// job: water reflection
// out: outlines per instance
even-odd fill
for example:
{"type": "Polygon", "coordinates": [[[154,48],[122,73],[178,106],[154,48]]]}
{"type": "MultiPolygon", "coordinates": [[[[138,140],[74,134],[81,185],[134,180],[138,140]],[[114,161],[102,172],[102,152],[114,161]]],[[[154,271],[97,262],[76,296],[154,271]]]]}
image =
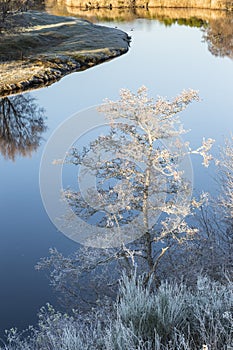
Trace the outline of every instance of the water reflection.
{"type": "Polygon", "coordinates": [[[226,17],[223,22],[220,18],[210,22],[210,26],[206,29],[204,37],[208,44],[208,48],[211,53],[215,56],[224,57],[228,57],[232,59],[233,59],[233,15],[226,17]]]}
{"type": "MultiPolygon", "coordinates": [[[[226,16],[226,12],[217,10],[215,11],[209,10],[174,8],[112,8],[112,9],[104,7],[94,8],[90,8],[80,7],[80,1],[74,0],[73,1],[65,0],[60,1],[58,0],[45,0],[45,5],[46,11],[52,13],[56,15],[68,15],[84,17],[91,19],[95,19],[101,21],[127,21],[134,20],[138,18],[153,19],[161,20],[161,21],[181,19],[198,18],[207,21],[211,19],[217,18],[221,18],[226,16]]],[[[99,3],[101,7],[101,0],[99,3]]]]}
{"type": "Polygon", "coordinates": [[[209,51],[214,55],[223,57],[226,56],[232,58],[233,56],[233,14],[225,11],[213,10],[190,9],[148,8],[150,9],[138,8],[131,8],[126,9],[122,8],[108,8],[90,9],[80,8],[80,2],[77,2],[77,7],[75,0],[71,2],[67,1],[46,0],[45,5],[48,12],[58,15],[75,16],[85,18],[94,22],[100,21],[105,22],[115,21],[116,22],[126,22],[133,21],[139,18],[151,19],[156,20],[165,25],[170,26],[174,24],[183,25],[193,27],[202,28],[204,32],[203,38],[207,42],[209,51]]]}
{"type": "Polygon", "coordinates": [[[64,1],[50,0],[45,0],[45,5],[46,11],[50,13],[55,15],[66,16],[73,16],[85,18],[93,22],[100,21],[108,22],[113,21],[132,21],[137,18],[139,18],[138,13],[139,9],[129,8],[111,8],[113,9],[106,8],[92,9],[80,8],[79,3],[75,7],[75,0],[70,7],[68,2],[64,1]]]}
{"type": "Polygon", "coordinates": [[[17,95],[12,97],[5,97],[0,99],[0,152],[5,159],[9,159],[14,161],[17,156],[30,156],[38,147],[42,138],[42,135],[46,128],[44,121],[45,117],[45,113],[43,109],[37,105],[35,98],[28,94],[21,95],[17,95]]]}

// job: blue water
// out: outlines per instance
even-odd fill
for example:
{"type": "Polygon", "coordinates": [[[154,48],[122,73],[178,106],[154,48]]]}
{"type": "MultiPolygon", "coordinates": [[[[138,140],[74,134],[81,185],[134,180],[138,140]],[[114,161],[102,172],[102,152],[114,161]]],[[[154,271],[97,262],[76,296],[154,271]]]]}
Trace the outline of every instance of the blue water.
{"type": "MultiPolygon", "coordinates": [[[[41,146],[29,157],[19,157],[13,162],[5,159],[0,155],[0,259],[0,331],[15,326],[21,329],[36,322],[36,314],[40,307],[48,301],[56,306],[56,299],[44,273],[35,271],[34,266],[41,257],[48,255],[48,249],[53,246],[67,254],[75,250],[79,246],[59,232],[50,221],[43,206],[39,189],[39,168],[41,156],[46,142],[56,127],[70,116],[80,110],[102,103],[104,98],[116,99],[120,88],[128,88],[135,91],[142,85],[147,86],[152,97],[158,95],[172,98],[186,88],[198,89],[202,100],[189,106],[182,116],[185,128],[191,130],[184,138],[190,140],[194,148],[200,145],[203,136],[215,138],[214,153],[233,129],[232,113],[233,105],[233,61],[228,58],[219,58],[212,56],[208,50],[207,43],[202,40],[203,33],[200,29],[174,25],[168,28],[158,22],[141,19],[130,23],[107,23],[111,26],[117,26],[132,36],[131,48],[128,53],[120,57],[82,72],[71,74],[49,87],[30,92],[37,100],[38,105],[46,109],[48,131],[44,132],[41,146]]],[[[214,166],[204,170],[200,166],[200,159],[193,158],[195,191],[213,191],[214,166]]]]}

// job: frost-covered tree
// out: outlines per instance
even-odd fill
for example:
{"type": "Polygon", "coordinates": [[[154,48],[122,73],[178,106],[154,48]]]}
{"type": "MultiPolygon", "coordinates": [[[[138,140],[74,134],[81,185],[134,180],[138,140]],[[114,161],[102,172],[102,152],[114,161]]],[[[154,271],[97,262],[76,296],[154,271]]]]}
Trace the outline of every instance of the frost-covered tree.
{"type": "MultiPolygon", "coordinates": [[[[158,97],[157,101],[149,97],[146,88],[142,87],[135,94],[127,90],[121,90],[119,101],[107,101],[98,109],[109,119],[109,133],[98,137],[81,151],[75,146],[67,157],[65,161],[83,168],[80,175],[84,178],[88,174],[96,178],[96,191],[92,186],[85,190],[85,196],[80,188],[76,191],[69,189],[65,191],[64,196],[72,208],[75,214],[88,223],[92,234],[86,242],[86,246],[112,249],[97,249],[93,255],[93,248],[84,248],[84,258],[80,251],[71,259],[64,258],[56,250],[52,250],[51,258],[42,260],[38,267],[50,266],[52,270],[52,282],[61,290],[67,289],[68,282],[72,280],[74,284],[78,285],[78,278],[84,273],[96,271],[111,262],[116,261],[125,267],[129,275],[136,266],[138,270],[145,272],[145,284],[151,275],[155,275],[160,260],[167,250],[176,242],[182,243],[194,237],[197,229],[187,224],[187,218],[193,214],[193,210],[203,203],[204,197],[198,201],[191,196],[192,190],[190,180],[186,173],[189,167],[189,155],[193,153],[203,156],[203,166],[208,166],[211,157],[208,153],[213,143],[212,139],[204,140],[202,145],[196,150],[192,150],[188,142],[183,143],[180,136],[186,132],[181,123],[179,115],[192,101],[198,100],[198,93],[192,90],[184,91],[171,101],[158,97]],[[102,236],[94,233],[98,228],[104,228],[102,236]]],[[[112,273],[105,273],[106,278],[111,280],[112,273]]]]}

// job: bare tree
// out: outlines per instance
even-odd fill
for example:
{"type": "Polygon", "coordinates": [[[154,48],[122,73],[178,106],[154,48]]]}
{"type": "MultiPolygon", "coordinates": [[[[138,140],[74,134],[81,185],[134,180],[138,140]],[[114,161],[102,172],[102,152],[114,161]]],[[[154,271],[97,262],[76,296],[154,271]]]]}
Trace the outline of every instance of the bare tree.
{"type": "Polygon", "coordinates": [[[29,155],[39,147],[42,137],[43,132],[47,129],[44,122],[45,116],[44,110],[37,105],[34,98],[29,94],[23,94],[10,97],[5,97],[0,100],[0,151],[5,159],[15,160],[16,156],[25,156],[29,155]]]}
{"type": "MultiPolygon", "coordinates": [[[[212,210],[214,218],[215,225],[214,226],[217,245],[221,247],[222,257],[222,264],[229,272],[232,271],[233,265],[233,258],[232,254],[233,248],[233,136],[232,136],[226,140],[224,147],[222,147],[220,157],[216,162],[218,167],[218,176],[217,180],[219,185],[219,192],[217,200],[212,202],[212,210]]],[[[213,226],[209,225],[209,229],[211,227],[213,232],[213,226]]]]}
{"type": "Polygon", "coordinates": [[[203,205],[196,216],[196,222],[200,231],[196,234],[197,238],[188,244],[181,247],[174,246],[165,257],[163,266],[160,266],[160,274],[164,279],[169,277],[170,272],[177,280],[181,280],[185,277],[188,281],[188,283],[194,285],[197,277],[200,273],[208,275],[215,280],[226,283],[228,278],[232,278],[233,264],[233,258],[232,254],[233,248],[233,140],[231,136],[222,147],[219,158],[215,160],[217,166],[216,173],[216,184],[218,191],[214,198],[209,196],[208,202],[203,205]],[[192,266],[191,270],[187,269],[187,266],[192,266]]]}
{"type": "Polygon", "coordinates": [[[216,160],[217,170],[216,183],[218,187],[218,195],[214,198],[210,199],[209,204],[207,207],[202,208],[200,220],[202,239],[205,238],[205,242],[199,250],[203,268],[203,271],[208,270],[209,274],[216,279],[220,280],[224,280],[227,274],[232,276],[233,262],[233,258],[232,254],[233,248],[233,139],[232,135],[225,143],[221,150],[219,159],[216,160]]]}

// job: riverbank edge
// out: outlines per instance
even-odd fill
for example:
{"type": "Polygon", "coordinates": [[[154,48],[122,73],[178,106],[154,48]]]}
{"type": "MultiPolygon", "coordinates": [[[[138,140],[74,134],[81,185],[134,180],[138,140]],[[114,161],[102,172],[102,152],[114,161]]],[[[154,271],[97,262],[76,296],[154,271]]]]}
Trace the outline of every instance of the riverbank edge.
{"type": "MultiPolygon", "coordinates": [[[[78,31],[82,36],[82,24],[85,31],[88,25],[91,27],[91,32],[94,35],[88,39],[89,43],[85,43],[86,49],[80,46],[79,38],[77,36],[75,50],[61,55],[54,54],[47,54],[43,52],[41,55],[37,52],[29,57],[16,60],[6,60],[0,63],[0,76],[3,75],[0,84],[0,97],[2,97],[51,85],[70,73],[82,71],[122,55],[127,52],[129,48],[130,38],[127,34],[117,29],[94,25],[86,20],[78,19],[78,31]],[[98,40],[96,43],[96,36],[103,30],[104,39],[106,42],[106,47],[104,47],[102,42],[98,45],[98,40]],[[109,41],[113,42],[109,47],[109,41]]],[[[46,14],[52,19],[56,16],[46,14]]],[[[74,18],[67,18],[68,21],[75,20],[74,18]]],[[[20,37],[26,34],[22,33],[20,37]]],[[[64,21],[64,17],[60,18],[64,21]]],[[[69,26],[71,22],[68,22],[69,26]]]]}
{"type": "MultiPolygon", "coordinates": [[[[65,76],[72,73],[85,70],[94,66],[110,60],[121,55],[122,55],[128,51],[128,49],[123,48],[113,50],[108,54],[100,53],[96,55],[86,56],[86,58],[84,54],[83,59],[78,60],[68,57],[62,62],[62,60],[58,61],[57,59],[53,61],[52,59],[48,61],[42,62],[40,60],[40,65],[44,63],[45,65],[49,65],[49,67],[42,67],[37,74],[34,75],[28,74],[28,77],[21,80],[16,83],[12,83],[6,82],[4,84],[0,84],[0,97],[32,90],[51,85],[59,80],[65,76]]],[[[29,60],[30,64],[33,62],[29,60]]]]}

